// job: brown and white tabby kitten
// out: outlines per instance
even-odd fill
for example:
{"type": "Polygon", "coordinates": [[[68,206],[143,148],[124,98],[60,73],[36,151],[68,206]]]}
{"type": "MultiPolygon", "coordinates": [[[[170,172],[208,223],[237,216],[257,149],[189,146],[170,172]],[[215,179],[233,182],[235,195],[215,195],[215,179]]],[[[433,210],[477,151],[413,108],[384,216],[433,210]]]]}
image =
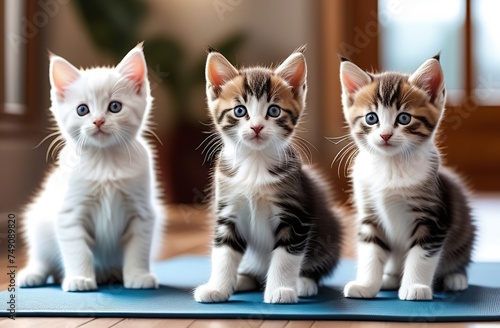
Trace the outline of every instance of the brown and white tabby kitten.
{"type": "Polygon", "coordinates": [[[312,168],[302,164],[294,142],[295,130],[305,106],[306,90],[306,62],[302,50],[294,52],[276,69],[257,67],[237,69],[218,52],[211,50],[208,55],[206,69],[208,106],[215,130],[221,142],[213,177],[213,205],[216,217],[216,225],[212,253],[212,272],[208,283],[197,288],[194,295],[197,302],[226,302],[234,291],[254,290],[265,284],[264,303],[296,303],[300,297],[317,295],[319,279],[332,272],[338,261],[341,247],[341,227],[337,219],[337,214],[331,211],[328,187],[312,168]]]}
{"type": "Polygon", "coordinates": [[[459,177],[441,165],[440,154],[435,144],[435,135],[444,111],[446,94],[443,73],[441,69],[438,55],[423,64],[411,75],[389,72],[378,74],[367,73],[346,59],[342,58],[341,69],[343,111],[352,136],[359,149],[352,171],[355,204],[358,212],[358,269],[357,278],[346,285],[344,291],[345,297],[360,298],[374,298],[380,289],[399,289],[399,298],[403,300],[432,300],[433,285],[454,291],[464,290],[468,287],[466,268],[470,260],[475,234],[467,193],[459,177]]]}

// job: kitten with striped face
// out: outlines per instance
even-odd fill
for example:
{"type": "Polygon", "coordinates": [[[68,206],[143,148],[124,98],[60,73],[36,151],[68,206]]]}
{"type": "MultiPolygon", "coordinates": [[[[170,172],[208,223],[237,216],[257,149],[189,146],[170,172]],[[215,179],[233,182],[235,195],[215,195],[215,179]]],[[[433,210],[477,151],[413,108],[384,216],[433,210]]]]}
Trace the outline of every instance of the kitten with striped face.
{"type": "Polygon", "coordinates": [[[422,64],[412,75],[389,72],[378,74],[368,74],[346,59],[342,59],[341,68],[342,97],[344,114],[350,128],[351,135],[359,149],[352,170],[354,199],[358,213],[358,269],[357,278],[346,285],[344,291],[345,297],[358,298],[374,298],[380,289],[399,289],[399,298],[403,300],[431,300],[434,286],[454,291],[464,290],[468,287],[466,268],[470,260],[475,234],[466,191],[458,176],[440,164],[440,155],[434,141],[437,128],[443,115],[446,90],[438,55],[422,64]]]}
{"type": "Polygon", "coordinates": [[[216,225],[212,253],[212,272],[208,283],[197,288],[194,295],[197,302],[226,302],[234,291],[254,290],[265,284],[264,301],[268,303],[296,303],[299,297],[317,295],[319,279],[332,271],[338,261],[341,245],[341,226],[337,220],[338,214],[331,211],[328,187],[313,169],[302,164],[294,142],[295,130],[305,106],[306,90],[306,62],[302,51],[293,52],[277,69],[258,67],[236,69],[219,52],[211,51],[208,56],[206,65],[207,95],[210,114],[220,145],[213,177],[213,205],[216,218],[216,225]]]}

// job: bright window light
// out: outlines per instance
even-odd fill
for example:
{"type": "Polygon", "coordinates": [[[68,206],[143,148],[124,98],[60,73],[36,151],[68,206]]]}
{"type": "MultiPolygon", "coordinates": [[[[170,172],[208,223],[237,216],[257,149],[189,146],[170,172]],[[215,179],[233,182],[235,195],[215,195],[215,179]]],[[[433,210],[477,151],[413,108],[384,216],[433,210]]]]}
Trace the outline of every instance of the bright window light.
{"type": "Polygon", "coordinates": [[[475,0],[471,2],[472,8],[471,8],[473,32],[473,60],[475,75],[474,85],[476,89],[474,92],[478,102],[485,105],[497,105],[500,101],[500,39],[499,35],[500,29],[500,21],[499,17],[500,9],[500,1],[496,0],[475,0]]]}
{"type": "Polygon", "coordinates": [[[441,61],[448,91],[448,99],[450,103],[459,103],[463,94],[465,73],[464,58],[465,6],[465,1],[455,0],[378,0],[380,36],[380,56],[383,70],[391,70],[409,73],[413,71],[426,60],[441,52],[441,61]]]}

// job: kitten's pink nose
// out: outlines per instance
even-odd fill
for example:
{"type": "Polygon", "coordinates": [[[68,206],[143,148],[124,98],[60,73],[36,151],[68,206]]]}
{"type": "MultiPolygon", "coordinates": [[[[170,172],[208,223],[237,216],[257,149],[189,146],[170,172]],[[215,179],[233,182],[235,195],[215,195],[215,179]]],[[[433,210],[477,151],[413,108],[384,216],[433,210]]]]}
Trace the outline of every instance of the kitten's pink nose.
{"type": "Polygon", "coordinates": [[[254,132],[256,133],[257,136],[259,133],[263,128],[263,126],[262,125],[258,125],[256,126],[252,126],[251,129],[255,131],[254,132]]]}
{"type": "Polygon", "coordinates": [[[93,122],[97,127],[98,128],[100,128],[105,122],[105,120],[103,119],[99,119],[93,122]]]}
{"type": "Polygon", "coordinates": [[[383,140],[387,142],[392,136],[392,134],[382,134],[380,135],[383,140]]]}

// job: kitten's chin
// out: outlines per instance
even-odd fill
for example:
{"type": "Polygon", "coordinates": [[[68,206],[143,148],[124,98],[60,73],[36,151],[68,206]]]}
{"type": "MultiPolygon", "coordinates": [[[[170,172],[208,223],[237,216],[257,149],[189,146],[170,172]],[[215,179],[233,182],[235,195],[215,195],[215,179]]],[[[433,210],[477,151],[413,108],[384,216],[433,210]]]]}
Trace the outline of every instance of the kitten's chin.
{"type": "Polygon", "coordinates": [[[89,134],[88,143],[89,145],[95,148],[105,148],[113,146],[118,144],[119,142],[112,134],[101,131],[98,132],[90,135],[89,134]]]}

